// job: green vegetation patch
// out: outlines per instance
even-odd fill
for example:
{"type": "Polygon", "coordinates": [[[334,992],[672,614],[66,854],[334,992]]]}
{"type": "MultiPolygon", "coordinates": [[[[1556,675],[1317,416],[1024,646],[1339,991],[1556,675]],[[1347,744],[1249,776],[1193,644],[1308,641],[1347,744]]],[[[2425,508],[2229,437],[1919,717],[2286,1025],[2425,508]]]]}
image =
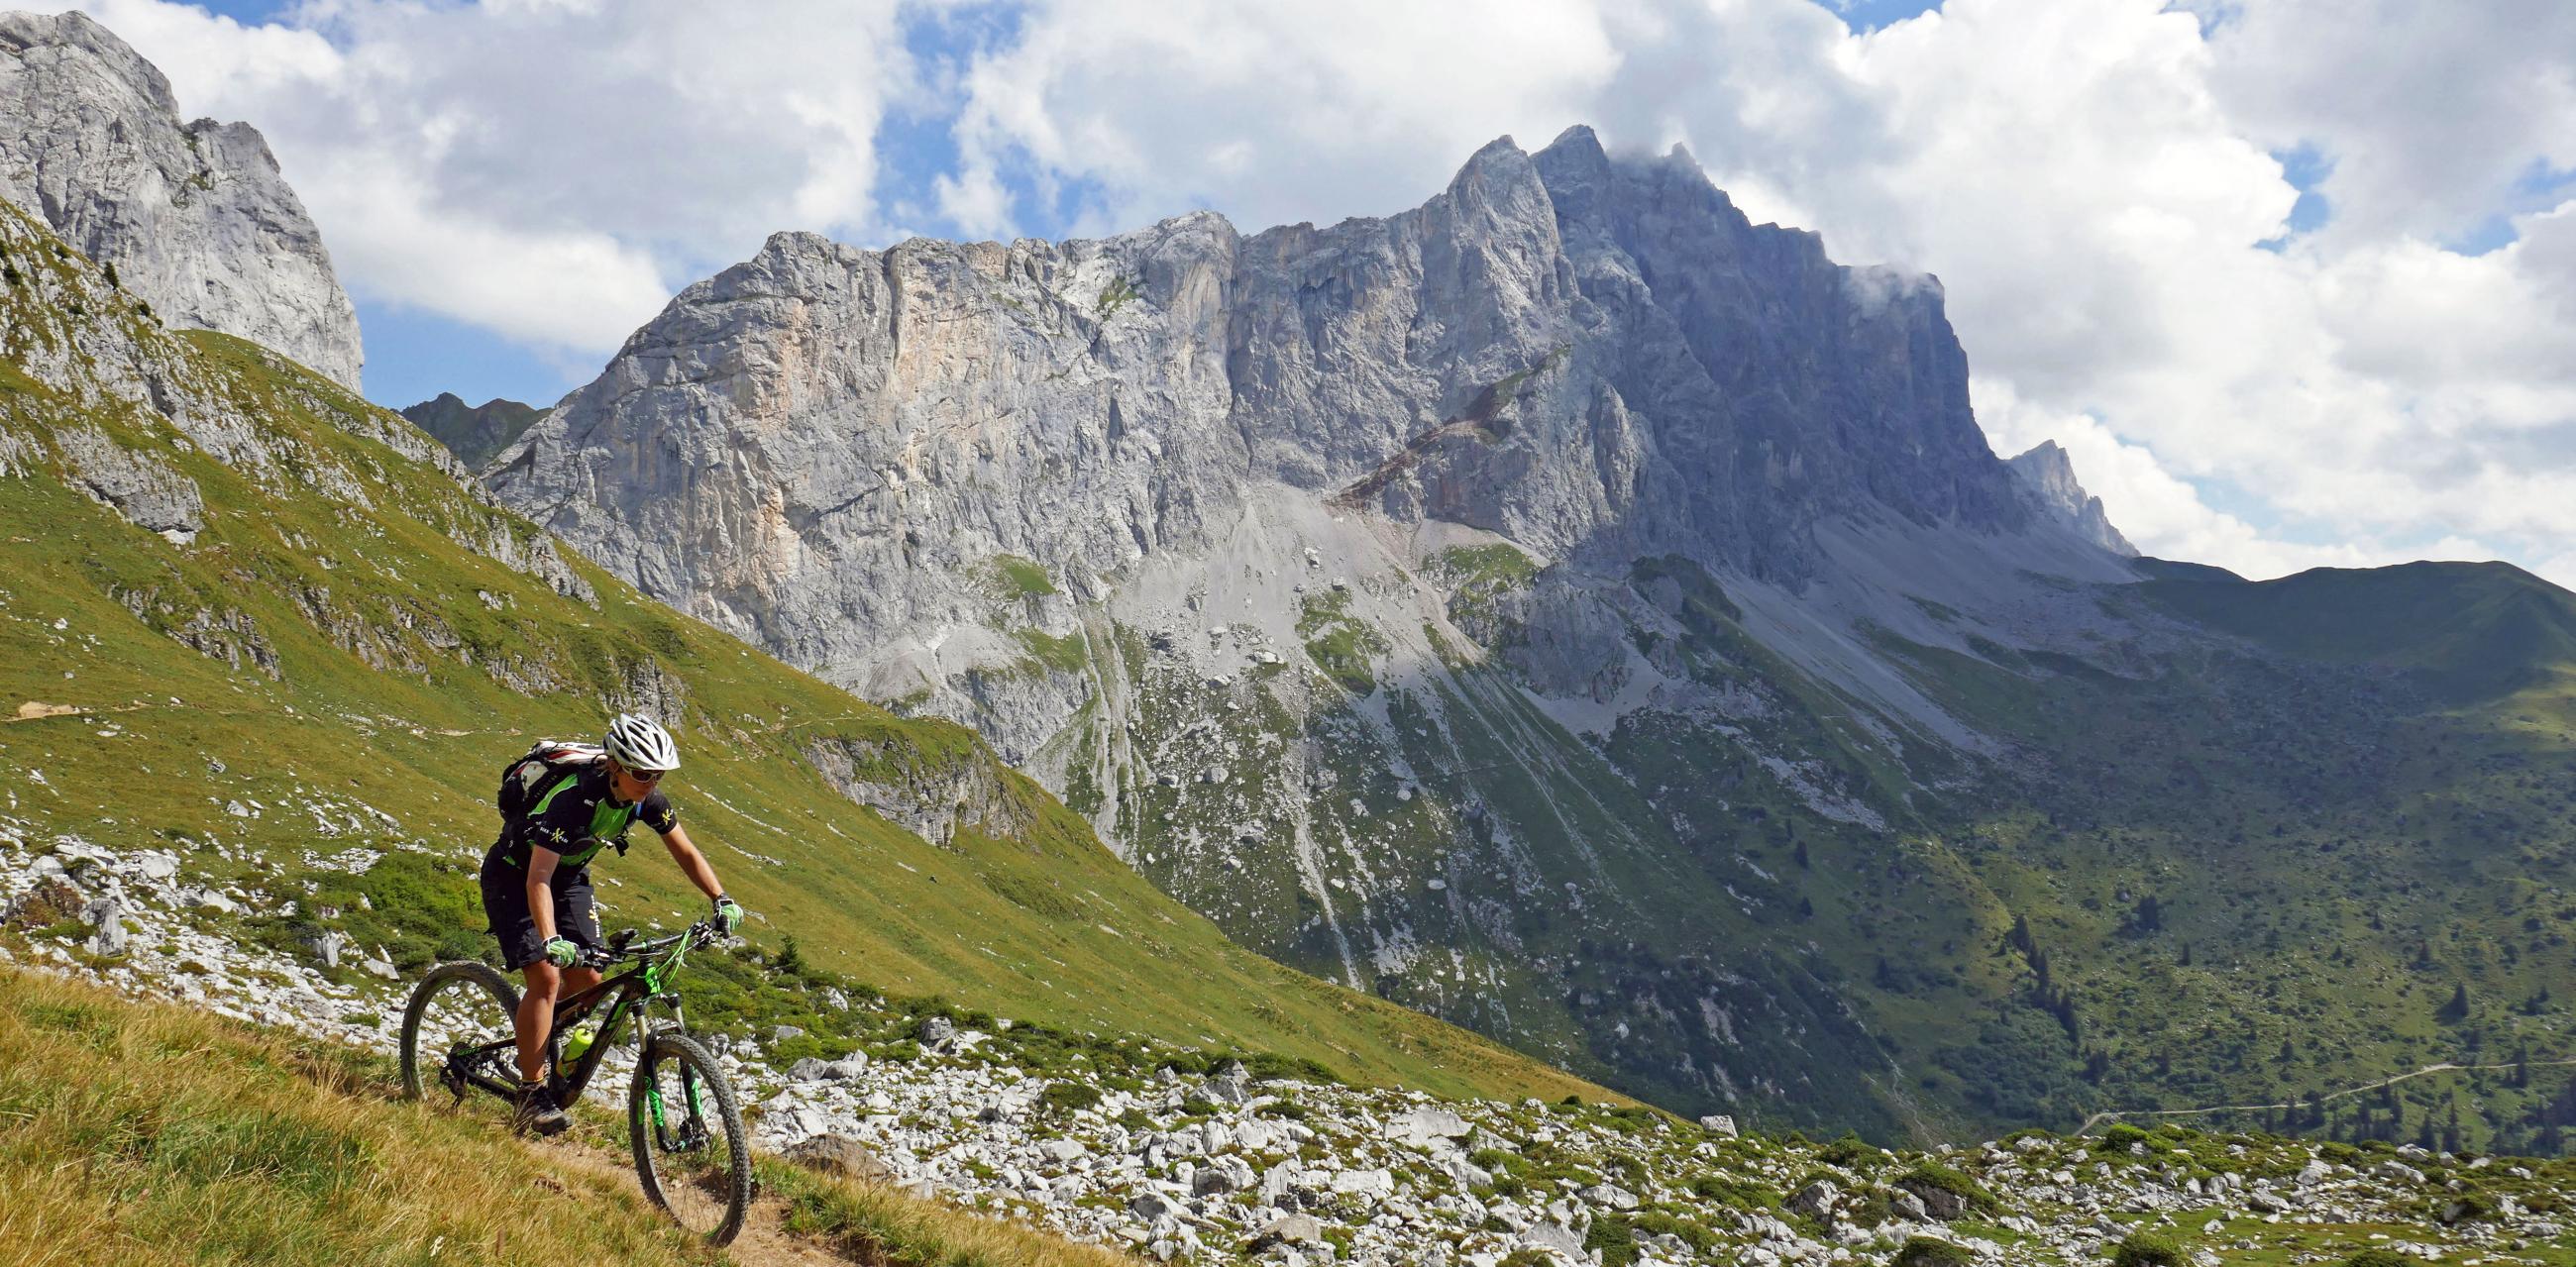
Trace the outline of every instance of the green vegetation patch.
{"type": "Polygon", "coordinates": [[[1341,588],[1305,597],[1297,630],[1312,661],[1338,684],[1355,695],[1366,696],[1377,688],[1372,668],[1373,658],[1391,650],[1383,636],[1349,614],[1349,592],[1341,588]]]}
{"type": "Polygon", "coordinates": [[[2142,1230],[2131,1234],[2122,1240],[2112,1253],[2112,1267],[2184,1267],[2190,1261],[2185,1247],[2175,1237],[2159,1232],[2142,1230]]]}
{"type": "Polygon", "coordinates": [[[998,554],[984,561],[980,568],[988,591],[1000,598],[1015,599],[1052,595],[1058,592],[1047,570],[1034,560],[1012,554],[998,554]]]}

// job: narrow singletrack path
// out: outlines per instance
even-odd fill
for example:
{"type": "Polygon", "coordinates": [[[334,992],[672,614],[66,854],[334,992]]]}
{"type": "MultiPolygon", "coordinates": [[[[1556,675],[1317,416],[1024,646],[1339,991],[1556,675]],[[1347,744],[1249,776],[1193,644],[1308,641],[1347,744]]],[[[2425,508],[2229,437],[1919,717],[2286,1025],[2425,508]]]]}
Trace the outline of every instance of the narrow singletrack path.
{"type": "MultiPolygon", "coordinates": [[[[764,1193],[754,1202],[736,1239],[722,1251],[738,1267],[851,1267],[852,1260],[837,1255],[815,1241],[787,1232],[784,1227],[785,1202],[764,1193]]],[[[550,1139],[528,1138],[522,1142],[560,1168],[585,1172],[621,1181],[639,1202],[644,1200],[630,1155],[609,1149],[590,1137],[590,1132],[577,1125],[575,1129],[550,1139]]]]}

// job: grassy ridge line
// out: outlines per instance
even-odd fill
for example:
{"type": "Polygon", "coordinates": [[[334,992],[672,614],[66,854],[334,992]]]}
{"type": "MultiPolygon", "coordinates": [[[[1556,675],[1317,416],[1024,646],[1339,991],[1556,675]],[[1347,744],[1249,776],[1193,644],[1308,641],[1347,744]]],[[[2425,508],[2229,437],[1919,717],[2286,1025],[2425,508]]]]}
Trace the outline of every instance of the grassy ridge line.
{"type": "MultiPolygon", "coordinates": [[[[795,933],[809,959],[904,995],[945,992],[982,1008],[1063,1027],[1132,1031],[1188,1045],[1234,1045],[1318,1060],[1346,1076],[1452,1094],[1611,1097],[1459,1030],[1253,957],[1116,861],[1078,819],[953,724],[896,719],[661,606],[583,562],[572,563],[599,597],[588,606],[457,542],[543,537],[384,441],[419,436],[408,424],[251,345],[204,331],[175,336],[126,320],[121,343],[222,403],[272,455],[266,469],[219,462],[158,413],[113,397],[82,402],[23,373],[0,374],[0,437],[18,451],[0,519],[0,715],[29,702],[145,712],[39,718],[0,731],[1,832],[76,832],[110,849],[170,848],[210,884],[262,895],[250,933],[288,939],[282,899],[302,898],[301,928],[329,921],[408,969],[481,943],[469,868],[494,826],[489,803],[499,763],[535,734],[589,734],[610,706],[647,705],[672,715],[690,760],[673,795],[735,892],[767,919],[755,938],[795,933]],[[193,543],[175,546],[78,493],[62,438],[83,429],[188,480],[204,497],[206,523],[193,543]],[[953,838],[934,846],[853,802],[808,760],[824,747],[848,757],[850,776],[883,799],[938,810],[951,795],[975,802],[953,838]],[[329,854],[400,843],[431,859],[359,885],[329,854]]],[[[78,257],[42,251],[42,231],[8,210],[0,229],[33,281],[0,289],[9,349],[100,339],[113,300],[78,257]]],[[[607,861],[601,891],[611,925],[679,915],[699,902],[657,857],[607,861]]]]}
{"type": "MultiPolygon", "coordinates": [[[[507,1136],[492,1115],[448,1114],[428,1105],[387,1101],[391,1080],[381,1058],[238,1024],[169,1005],[142,1003],[49,975],[0,968],[0,1260],[27,1267],[88,1265],[113,1245],[116,1261],[133,1267],[241,1259],[288,1265],[620,1263],[643,1267],[737,1261],[694,1244],[643,1200],[631,1174],[613,1168],[566,1165],[507,1136]]],[[[789,1224],[849,1248],[857,1261],[945,1266],[1118,1267],[1129,1258],[874,1186],[810,1174],[761,1159],[769,1189],[790,1194],[789,1224]]]]}

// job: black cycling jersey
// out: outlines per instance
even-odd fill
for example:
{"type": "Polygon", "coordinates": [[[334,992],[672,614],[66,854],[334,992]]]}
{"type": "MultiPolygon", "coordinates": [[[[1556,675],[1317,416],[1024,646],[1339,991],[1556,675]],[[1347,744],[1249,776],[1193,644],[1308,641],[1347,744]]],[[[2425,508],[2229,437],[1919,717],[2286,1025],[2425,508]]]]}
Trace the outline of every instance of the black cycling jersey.
{"type": "Polygon", "coordinates": [[[678,824],[678,814],[658,788],[635,804],[616,803],[611,794],[612,777],[605,762],[557,775],[537,790],[528,815],[506,824],[496,851],[509,866],[525,868],[532,845],[562,854],[561,867],[582,868],[603,848],[620,841],[630,825],[639,821],[666,837],[678,824]]]}

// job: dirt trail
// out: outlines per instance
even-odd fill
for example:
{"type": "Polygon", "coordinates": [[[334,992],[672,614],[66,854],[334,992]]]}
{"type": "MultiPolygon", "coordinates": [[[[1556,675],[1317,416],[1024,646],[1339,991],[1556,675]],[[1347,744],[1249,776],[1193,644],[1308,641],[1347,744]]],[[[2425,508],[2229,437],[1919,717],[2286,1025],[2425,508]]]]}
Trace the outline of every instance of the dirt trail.
{"type": "MultiPolygon", "coordinates": [[[[782,1228],[784,1202],[763,1194],[750,1208],[740,1235],[723,1251],[737,1267],[850,1267],[852,1262],[782,1228]]],[[[614,1180],[643,1200],[631,1157],[599,1146],[578,1129],[552,1139],[529,1139],[523,1142],[560,1168],[576,1170],[614,1180]]]]}

